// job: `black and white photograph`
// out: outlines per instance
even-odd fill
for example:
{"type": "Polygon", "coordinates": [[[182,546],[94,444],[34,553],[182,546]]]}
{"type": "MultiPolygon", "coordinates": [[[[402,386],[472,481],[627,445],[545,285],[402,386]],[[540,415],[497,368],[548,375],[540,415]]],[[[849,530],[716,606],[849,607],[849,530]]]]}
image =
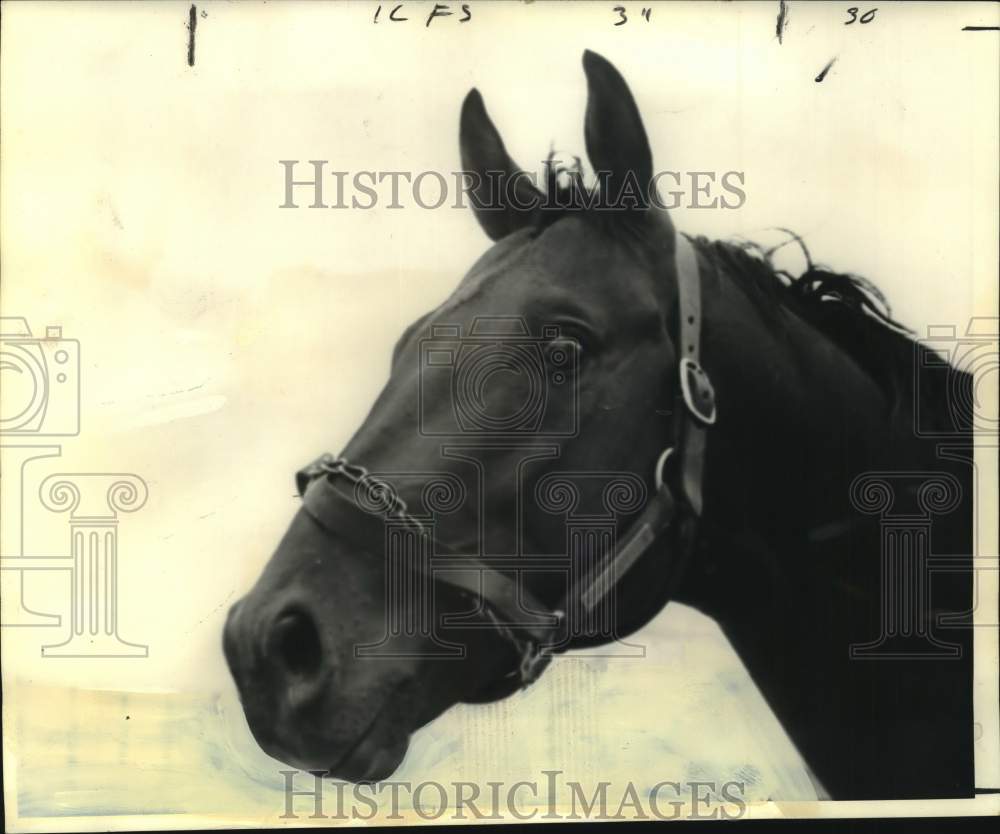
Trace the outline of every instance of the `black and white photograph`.
{"type": "Polygon", "coordinates": [[[889,817],[990,817],[1000,813],[1000,570],[997,523],[1000,357],[1000,6],[994,3],[472,1],[468,2],[5,2],[0,23],[0,627],[5,831],[24,832],[889,817]]]}

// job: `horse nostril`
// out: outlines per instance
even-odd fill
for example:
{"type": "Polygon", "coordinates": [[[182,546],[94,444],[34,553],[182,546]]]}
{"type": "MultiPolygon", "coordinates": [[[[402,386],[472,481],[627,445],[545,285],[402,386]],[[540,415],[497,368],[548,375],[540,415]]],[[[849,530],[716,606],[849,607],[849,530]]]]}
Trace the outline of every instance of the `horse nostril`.
{"type": "Polygon", "coordinates": [[[321,662],[321,646],[319,633],[311,617],[303,612],[297,610],[281,614],[273,625],[269,643],[270,653],[292,673],[302,675],[311,675],[319,669],[321,662]]]}

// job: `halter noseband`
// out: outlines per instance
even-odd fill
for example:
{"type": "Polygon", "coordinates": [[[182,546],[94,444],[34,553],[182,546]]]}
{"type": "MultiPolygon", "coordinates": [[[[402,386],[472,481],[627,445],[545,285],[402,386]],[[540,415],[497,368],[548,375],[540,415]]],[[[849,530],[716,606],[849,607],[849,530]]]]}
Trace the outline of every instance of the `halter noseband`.
{"type": "MultiPolygon", "coordinates": [[[[517,579],[468,557],[462,557],[462,567],[474,567],[475,578],[468,577],[470,571],[444,572],[432,577],[484,602],[485,616],[514,649],[520,663],[498,683],[509,691],[526,686],[538,677],[552,656],[549,647],[565,620],[567,605],[575,598],[590,612],[607,596],[630,568],[666,535],[674,536],[674,547],[668,548],[666,582],[669,601],[693,551],[701,510],[707,428],[716,422],[715,397],[711,382],[699,363],[701,316],[700,274],[697,255],[690,241],[678,233],[675,260],[678,288],[678,388],[674,419],[673,444],[663,450],[654,465],[655,493],[631,526],[611,558],[595,573],[570,587],[562,604],[553,610],[540,602],[517,579]],[[546,619],[524,622],[525,611],[547,611],[551,613],[546,619]]],[[[389,484],[372,476],[365,468],[325,453],[296,474],[297,486],[307,513],[323,527],[365,545],[382,531],[385,518],[423,533],[426,529],[389,484]],[[367,492],[366,511],[355,513],[340,526],[330,520],[343,515],[348,504],[357,507],[359,490],[367,492]]]]}

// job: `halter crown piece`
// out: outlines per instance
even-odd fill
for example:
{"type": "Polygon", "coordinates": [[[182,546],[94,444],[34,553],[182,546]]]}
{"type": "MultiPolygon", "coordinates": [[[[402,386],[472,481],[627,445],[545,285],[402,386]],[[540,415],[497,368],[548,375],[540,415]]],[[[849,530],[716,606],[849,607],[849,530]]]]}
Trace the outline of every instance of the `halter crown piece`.
{"type": "MultiPolygon", "coordinates": [[[[701,322],[700,272],[697,254],[687,237],[677,234],[674,254],[678,287],[678,401],[674,410],[673,443],[663,450],[654,464],[654,493],[611,557],[598,570],[570,587],[561,605],[553,609],[536,599],[518,579],[466,556],[461,565],[475,570],[442,571],[430,578],[446,583],[481,601],[485,619],[510,643],[519,661],[499,683],[493,698],[530,684],[539,676],[553,655],[551,647],[565,622],[567,606],[575,598],[589,613],[607,596],[641,557],[670,536],[674,546],[667,547],[664,562],[670,599],[693,552],[701,511],[707,429],[717,421],[714,388],[699,361],[701,322]],[[547,615],[534,614],[527,622],[526,613],[548,611],[547,615]]],[[[326,453],[296,473],[297,486],[307,512],[322,527],[367,546],[384,534],[383,517],[425,532],[425,526],[408,512],[408,507],[389,483],[375,478],[363,467],[326,453]],[[357,503],[357,491],[364,488],[383,516],[361,509],[357,503]]]]}

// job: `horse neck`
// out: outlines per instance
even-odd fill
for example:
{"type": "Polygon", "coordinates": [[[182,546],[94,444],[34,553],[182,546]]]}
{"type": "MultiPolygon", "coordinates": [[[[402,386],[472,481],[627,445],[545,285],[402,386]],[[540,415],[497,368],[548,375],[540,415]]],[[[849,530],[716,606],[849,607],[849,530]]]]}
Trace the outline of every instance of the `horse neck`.
{"type": "Polygon", "coordinates": [[[753,675],[757,660],[779,649],[769,641],[774,631],[761,627],[762,607],[775,623],[785,621],[791,629],[821,597],[845,592],[872,600],[878,593],[877,576],[865,587],[839,588],[833,560],[822,558],[823,547],[837,547],[838,529],[848,530],[853,517],[848,488],[855,474],[888,465],[886,424],[891,405],[868,374],[829,339],[791,311],[771,300],[754,298],[755,289],[737,284],[740,278],[721,275],[703,282],[703,364],[712,378],[718,401],[718,420],[708,435],[704,482],[705,500],[698,545],[676,598],[715,618],[753,675]],[[816,545],[817,532],[834,531],[821,545],[816,545]]]}
{"type": "MultiPolygon", "coordinates": [[[[907,722],[892,719],[904,691],[909,715],[936,717],[923,732],[930,749],[939,749],[955,774],[967,766],[963,729],[971,719],[970,646],[963,646],[963,661],[870,663],[849,660],[848,647],[878,637],[881,592],[879,518],[860,514],[851,504],[850,485],[858,474],[875,471],[942,469],[927,444],[916,443],[909,417],[895,414],[890,399],[863,369],[827,337],[788,310],[769,311],[724,279],[705,283],[703,357],[716,389],[719,418],[709,437],[705,474],[705,501],[700,540],[677,598],[714,618],[803,755],[835,796],[873,796],[887,789],[886,772],[893,774],[900,795],[923,791],[955,791],[946,768],[922,768],[906,733],[907,722]],[[927,675],[934,675],[943,685],[927,687],[927,675]]],[[[967,581],[957,577],[938,582],[936,599],[944,610],[965,610],[972,604],[967,581]]],[[[955,513],[943,543],[953,553],[968,553],[971,510],[955,513]]],[[[969,638],[951,631],[949,640],[959,644],[969,638]]]]}
{"type": "Polygon", "coordinates": [[[875,380],[831,338],[775,299],[757,297],[760,291],[737,276],[717,275],[704,285],[703,363],[711,374],[719,401],[719,421],[710,433],[706,469],[706,522],[775,546],[817,525],[837,522],[849,514],[848,487],[855,473],[897,459],[896,432],[891,428],[892,401],[875,380]]]}

